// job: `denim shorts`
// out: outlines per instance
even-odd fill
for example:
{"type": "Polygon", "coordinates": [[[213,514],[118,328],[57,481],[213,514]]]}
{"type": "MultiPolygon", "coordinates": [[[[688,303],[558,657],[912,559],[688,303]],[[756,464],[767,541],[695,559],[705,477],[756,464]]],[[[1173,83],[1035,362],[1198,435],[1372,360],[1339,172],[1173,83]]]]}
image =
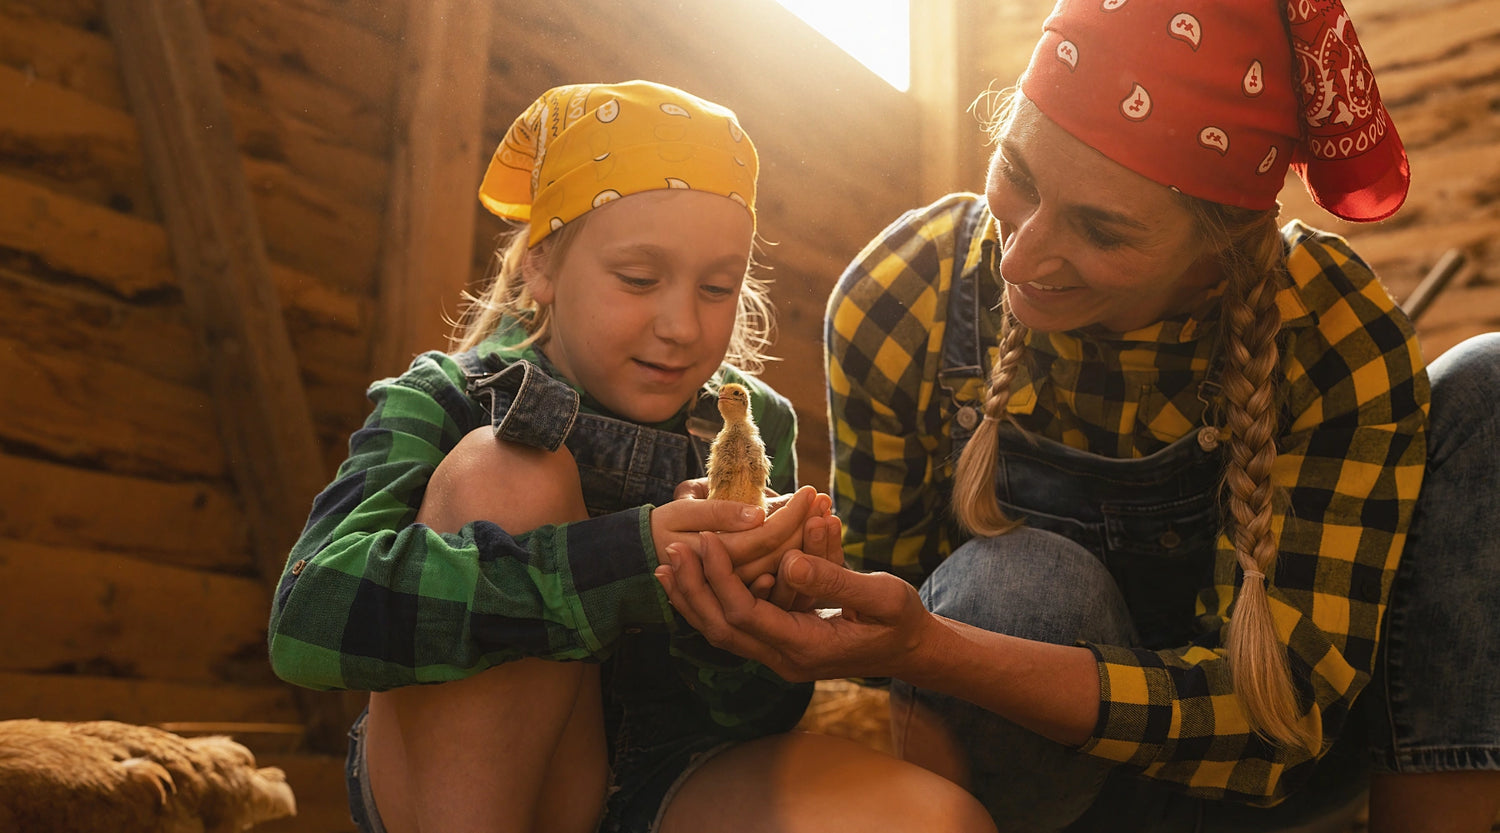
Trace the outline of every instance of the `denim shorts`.
{"type": "MultiPolygon", "coordinates": [[[[605,724],[610,756],[610,775],[605,812],[597,829],[601,833],[650,833],[658,828],[666,806],[684,782],[703,765],[736,742],[711,726],[667,662],[668,654],[664,639],[647,634],[627,640],[615,657],[604,665],[601,676],[605,691],[605,724]]],[[[365,736],[366,715],[362,714],[350,729],[346,766],[346,784],[352,820],[363,833],[385,833],[368,779],[365,736]]]]}

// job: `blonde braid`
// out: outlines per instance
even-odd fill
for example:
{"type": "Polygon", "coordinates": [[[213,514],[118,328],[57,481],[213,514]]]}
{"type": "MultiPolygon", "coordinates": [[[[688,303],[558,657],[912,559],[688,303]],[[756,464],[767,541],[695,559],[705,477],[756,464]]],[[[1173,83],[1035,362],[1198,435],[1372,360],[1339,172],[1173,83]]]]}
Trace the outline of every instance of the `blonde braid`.
{"type": "Polygon", "coordinates": [[[955,515],[960,524],[974,535],[990,537],[1005,533],[1020,525],[1022,521],[1006,517],[1000,508],[995,486],[999,421],[1009,418],[1006,407],[1010,394],[1010,386],[1024,352],[1027,329],[1009,313],[1008,302],[1002,300],[1003,324],[997,338],[1000,351],[990,377],[990,383],[984,406],[984,417],[962,452],[956,468],[952,504],[955,515]]]}
{"type": "Polygon", "coordinates": [[[1243,577],[1228,625],[1226,647],[1234,687],[1253,730],[1275,743],[1311,749],[1317,741],[1300,722],[1301,712],[1283,642],[1273,620],[1266,586],[1272,581],[1278,550],[1272,525],[1274,489],[1271,477],[1275,459],[1278,422],[1276,375],[1281,360],[1276,340],[1281,321],[1275,299],[1284,270],[1282,240],[1276,228],[1274,212],[1248,212],[1216,206],[1206,212],[1209,237],[1226,243],[1221,258],[1226,274],[1223,314],[1226,358],[1222,383],[1227,403],[1228,461],[1224,477],[1231,538],[1243,577]]]}

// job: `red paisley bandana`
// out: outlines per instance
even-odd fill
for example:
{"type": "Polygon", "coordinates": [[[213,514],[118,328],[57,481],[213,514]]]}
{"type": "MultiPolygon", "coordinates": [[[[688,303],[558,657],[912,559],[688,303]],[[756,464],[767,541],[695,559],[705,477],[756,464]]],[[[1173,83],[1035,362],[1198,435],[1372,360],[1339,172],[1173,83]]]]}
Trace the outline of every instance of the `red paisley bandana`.
{"type": "Polygon", "coordinates": [[[1410,167],[1393,123],[1381,103],[1374,76],[1340,0],[1059,0],[1021,80],[1022,92],[1061,127],[1115,161],[1155,181],[1207,200],[1254,209],[1273,208],[1289,167],[1298,173],[1315,201],[1335,215],[1354,221],[1382,220],[1395,212],[1406,198],[1410,167]]]}

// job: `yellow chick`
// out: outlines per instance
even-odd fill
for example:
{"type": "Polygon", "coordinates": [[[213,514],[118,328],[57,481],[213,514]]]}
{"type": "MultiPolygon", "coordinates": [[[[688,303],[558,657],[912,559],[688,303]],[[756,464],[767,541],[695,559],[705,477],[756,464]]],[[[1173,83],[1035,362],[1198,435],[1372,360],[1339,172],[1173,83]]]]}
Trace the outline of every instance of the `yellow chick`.
{"type": "Polygon", "coordinates": [[[725,422],[712,443],[707,463],[708,499],[731,500],[766,508],[764,488],[769,475],[770,465],[759,431],[751,416],[749,394],[743,386],[731,383],[722,386],[718,398],[718,409],[725,422]]]}

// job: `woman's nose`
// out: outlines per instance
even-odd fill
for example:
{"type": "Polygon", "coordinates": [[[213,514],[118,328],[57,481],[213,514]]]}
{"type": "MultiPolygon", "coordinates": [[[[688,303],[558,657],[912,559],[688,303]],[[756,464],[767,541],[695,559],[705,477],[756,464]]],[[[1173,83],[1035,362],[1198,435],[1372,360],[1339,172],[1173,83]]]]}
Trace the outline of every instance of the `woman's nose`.
{"type": "Polygon", "coordinates": [[[1005,281],[1014,284],[1030,283],[1053,275],[1059,271],[1064,259],[1056,252],[1052,242],[1056,237],[1048,227],[1050,221],[1040,209],[1033,209],[1019,225],[1010,227],[1009,234],[1005,234],[1006,225],[1002,222],[1000,268],[1001,274],[1005,281]]]}

